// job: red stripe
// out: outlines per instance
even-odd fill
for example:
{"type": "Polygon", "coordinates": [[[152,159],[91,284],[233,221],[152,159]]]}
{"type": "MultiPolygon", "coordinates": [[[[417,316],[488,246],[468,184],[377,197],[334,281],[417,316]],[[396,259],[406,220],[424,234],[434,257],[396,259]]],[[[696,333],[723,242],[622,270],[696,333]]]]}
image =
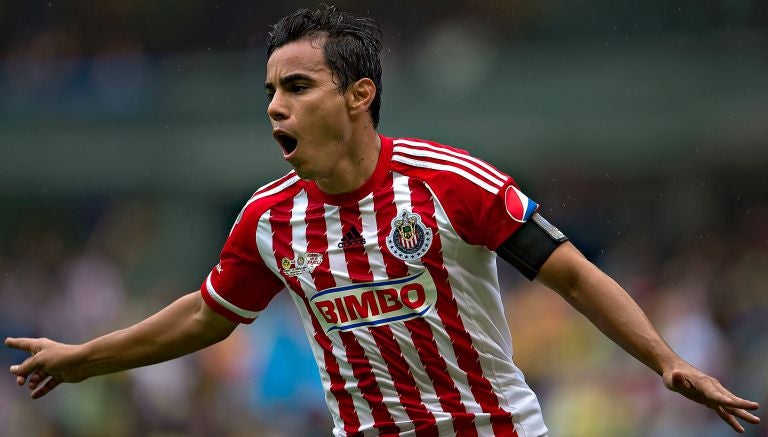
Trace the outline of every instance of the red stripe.
{"type": "MultiPolygon", "coordinates": [[[[405,326],[409,330],[414,347],[427,373],[426,379],[431,382],[443,410],[451,414],[455,430],[463,429],[467,430],[459,434],[471,437],[477,435],[472,424],[475,415],[467,412],[465,407],[462,403],[460,394],[447,370],[447,364],[439,352],[431,330],[425,319],[415,319],[405,322],[405,326]]],[[[387,248],[385,238],[391,231],[391,222],[398,214],[394,200],[394,190],[388,190],[383,196],[374,196],[374,207],[377,213],[376,217],[378,228],[388,231],[379,233],[379,245],[383,248],[387,248]]],[[[381,250],[385,262],[387,273],[390,278],[406,276],[409,272],[405,262],[395,257],[386,249],[381,250]]],[[[390,186],[394,185],[394,179],[390,176],[390,186]]]]}
{"type": "Polygon", "coordinates": [[[476,429],[472,425],[474,415],[466,411],[466,406],[462,403],[460,393],[448,372],[447,365],[436,344],[430,327],[424,319],[413,319],[404,323],[411,333],[411,338],[428,375],[434,387],[440,403],[444,411],[451,413],[455,431],[463,430],[460,435],[470,437],[477,436],[476,429]]]}
{"type": "MultiPolygon", "coordinates": [[[[395,425],[394,420],[383,402],[383,396],[374,375],[373,370],[363,348],[359,343],[353,332],[339,332],[346,349],[348,361],[352,367],[353,373],[358,380],[358,386],[371,409],[375,427],[379,430],[380,435],[399,435],[400,429],[395,425]]],[[[360,246],[351,246],[343,250],[348,270],[348,274],[353,282],[372,282],[373,276],[364,247],[360,246]]],[[[352,227],[362,228],[362,221],[357,203],[341,207],[339,213],[342,229],[341,235],[351,232],[352,227]]]]}
{"type": "Polygon", "coordinates": [[[390,228],[392,221],[398,213],[394,200],[394,192],[393,187],[394,181],[393,176],[390,172],[385,182],[388,189],[384,190],[374,196],[374,210],[376,213],[376,220],[378,231],[378,244],[386,269],[387,274],[389,278],[397,278],[407,276],[409,272],[405,263],[392,255],[386,248],[387,246],[386,238],[391,232],[390,228]],[[388,232],[382,232],[381,229],[388,230],[388,232]]]}
{"type": "Polygon", "coordinates": [[[438,432],[434,416],[424,405],[409,365],[405,359],[390,327],[385,325],[370,329],[378,348],[383,356],[397,392],[401,403],[416,429],[416,436],[422,437],[438,437],[438,432]]]}
{"type": "MultiPolygon", "coordinates": [[[[391,329],[389,326],[382,326],[371,330],[375,340],[386,362],[401,402],[410,418],[416,427],[416,436],[432,437],[438,435],[435,418],[422,401],[421,394],[408,364],[404,357],[391,329]]],[[[387,188],[379,191],[373,198],[376,223],[379,230],[387,229],[397,214],[396,206],[394,202],[393,177],[389,174],[385,183],[387,188]]],[[[408,275],[408,269],[404,262],[398,260],[386,250],[381,250],[388,278],[396,278],[408,275]]],[[[378,232],[378,246],[385,249],[387,232],[378,232]]]]}
{"type": "MultiPolygon", "coordinates": [[[[359,433],[360,423],[355,411],[351,395],[345,390],[345,381],[340,373],[338,363],[333,354],[333,345],[314,316],[314,314],[297,278],[288,276],[286,279],[290,288],[302,297],[308,313],[311,317],[314,331],[314,338],[323,351],[325,368],[330,378],[330,390],[338,402],[340,416],[344,424],[344,431],[349,434],[359,433]]],[[[276,207],[271,210],[270,220],[273,234],[273,248],[278,269],[281,269],[280,260],[285,256],[290,258],[295,256],[291,247],[292,237],[292,230],[290,224],[291,213],[289,209],[276,207]]],[[[323,238],[309,238],[313,235],[325,235],[322,205],[320,211],[316,208],[307,208],[307,221],[314,226],[308,225],[306,234],[309,243],[308,252],[326,253],[324,251],[317,251],[312,242],[325,239],[323,238]],[[319,227],[324,229],[314,229],[319,227]]],[[[315,269],[324,268],[328,269],[328,261],[324,255],[323,263],[315,269]]]]}
{"type": "Polygon", "coordinates": [[[442,254],[441,239],[437,229],[434,204],[429,191],[423,183],[409,179],[409,186],[411,190],[413,209],[414,213],[420,215],[424,224],[432,228],[434,237],[430,250],[422,259],[436,283],[438,294],[436,309],[451,340],[459,367],[466,373],[470,389],[483,411],[491,414],[491,422],[495,435],[505,435],[516,436],[511,414],[500,407],[497,395],[493,391],[491,384],[484,376],[479,361],[479,355],[472,343],[471,336],[464,326],[448,278],[448,273],[443,263],[442,254]]]}
{"type": "MultiPolygon", "coordinates": [[[[373,281],[373,276],[364,246],[360,245],[353,245],[344,248],[343,251],[347,265],[349,277],[353,283],[373,281]]],[[[339,215],[342,228],[342,235],[351,234],[353,228],[363,229],[359,208],[357,204],[354,204],[346,206],[340,207],[339,215]]]]}
{"type": "MultiPolygon", "coordinates": [[[[490,186],[496,189],[499,189],[503,186],[504,180],[499,181],[500,177],[492,181],[488,177],[477,172],[475,169],[471,168],[464,163],[460,164],[454,162],[446,161],[430,157],[409,155],[397,151],[393,154],[393,158],[399,156],[407,159],[450,167],[459,170],[463,171],[471,175],[490,186]]],[[[462,175],[457,175],[474,184],[475,182],[468,179],[462,175]]],[[[413,167],[409,164],[398,161],[401,165],[407,165],[413,167]]],[[[423,168],[418,166],[414,167],[423,168]]]]}
{"type": "MultiPolygon", "coordinates": [[[[487,183],[498,187],[503,185],[509,177],[495,169],[501,176],[498,175],[485,166],[478,162],[484,162],[475,158],[474,161],[470,155],[457,156],[446,152],[445,149],[439,151],[423,147],[414,146],[403,144],[397,144],[395,147],[403,149],[394,151],[393,156],[401,156],[410,159],[441,164],[463,169],[473,174],[487,183]],[[419,151],[430,152],[434,154],[443,155],[443,158],[416,155],[419,151]],[[412,150],[414,154],[407,153],[412,150]],[[480,173],[481,170],[484,174],[480,173]]],[[[489,164],[488,167],[493,168],[489,164]]]]}
{"type": "MultiPolygon", "coordinates": [[[[295,254],[292,248],[292,230],[290,225],[291,211],[293,204],[293,197],[273,206],[269,212],[269,219],[273,235],[273,253],[275,262],[279,272],[283,272],[281,261],[284,258],[295,259],[295,254]]],[[[290,289],[298,295],[303,297],[304,293],[296,277],[283,275],[290,289]]]]}
{"type": "Polygon", "coordinates": [[[394,144],[393,146],[416,150],[424,150],[451,156],[466,163],[471,163],[494,177],[506,182],[510,177],[491,164],[479,158],[472,156],[468,151],[437,143],[432,143],[416,140],[412,140],[418,142],[423,143],[423,145],[416,145],[401,143],[394,144]],[[427,147],[428,145],[434,148],[427,147]]]}

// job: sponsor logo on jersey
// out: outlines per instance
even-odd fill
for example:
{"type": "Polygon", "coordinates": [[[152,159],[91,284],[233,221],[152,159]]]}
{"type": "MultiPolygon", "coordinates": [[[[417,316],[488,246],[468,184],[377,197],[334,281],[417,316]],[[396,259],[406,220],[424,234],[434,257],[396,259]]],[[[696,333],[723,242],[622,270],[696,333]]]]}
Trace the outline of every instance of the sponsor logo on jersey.
{"type": "Polygon", "coordinates": [[[283,274],[290,277],[294,277],[306,272],[311,273],[313,272],[315,268],[321,264],[323,260],[323,255],[318,253],[303,253],[298,255],[293,259],[284,256],[281,261],[282,271],[283,274]]]}
{"type": "Polygon", "coordinates": [[[529,219],[539,206],[536,203],[530,199],[518,189],[515,186],[511,185],[506,189],[505,196],[505,201],[506,211],[513,220],[523,223],[529,219]]]}
{"type": "Polygon", "coordinates": [[[427,271],[422,272],[408,277],[391,280],[347,285],[324,290],[314,295],[310,300],[310,305],[316,317],[326,332],[351,330],[360,327],[378,326],[422,316],[434,306],[437,294],[434,282],[427,271]]]}
{"type": "Polygon", "coordinates": [[[387,246],[392,254],[398,258],[407,261],[419,259],[427,252],[431,245],[432,241],[432,231],[422,223],[421,217],[417,214],[403,210],[400,216],[395,217],[391,224],[392,230],[386,240],[387,246]]]}
{"type": "Polygon", "coordinates": [[[344,248],[358,246],[365,246],[366,242],[365,238],[361,235],[357,228],[353,225],[351,229],[343,236],[341,240],[337,246],[340,248],[344,248]]]}

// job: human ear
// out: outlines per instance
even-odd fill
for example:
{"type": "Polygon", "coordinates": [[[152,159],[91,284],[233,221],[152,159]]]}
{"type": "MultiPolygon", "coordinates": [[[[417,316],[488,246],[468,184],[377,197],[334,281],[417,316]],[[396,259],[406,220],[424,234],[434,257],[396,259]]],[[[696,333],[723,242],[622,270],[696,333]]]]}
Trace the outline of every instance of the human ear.
{"type": "Polygon", "coordinates": [[[368,78],[362,78],[350,85],[346,93],[346,97],[348,109],[351,114],[363,113],[368,111],[372,102],[376,96],[377,90],[373,81],[368,78]]]}

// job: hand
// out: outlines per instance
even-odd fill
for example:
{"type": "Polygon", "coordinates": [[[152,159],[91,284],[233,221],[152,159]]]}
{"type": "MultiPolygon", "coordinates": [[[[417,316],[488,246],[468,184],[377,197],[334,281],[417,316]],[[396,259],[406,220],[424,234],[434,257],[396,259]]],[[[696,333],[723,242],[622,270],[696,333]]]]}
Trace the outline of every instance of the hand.
{"type": "Polygon", "coordinates": [[[17,384],[21,386],[27,383],[33,399],[39,398],[47,394],[62,382],[79,382],[86,378],[77,371],[77,350],[78,346],[63,344],[44,338],[33,339],[29,338],[6,338],[4,345],[28,352],[32,355],[22,363],[10,367],[10,372],[15,375],[17,384]],[[39,390],[35,390],[49,375],[51,379],[39,390]]]}
{"type": "Polygon", "coordinates": [[[759,403],[739,398],[722,386],[718,380],[686,364],[663,374],[664,383],[668,389],[675,391],[690,399],[706,406],[716,411],[719,416],[736,431],[740,433],[745,432],[744,428],[736,418],[739,418],[754,425],[760,423],[760,418],[745,410],[755,410],[759,408],[759,403]]]}

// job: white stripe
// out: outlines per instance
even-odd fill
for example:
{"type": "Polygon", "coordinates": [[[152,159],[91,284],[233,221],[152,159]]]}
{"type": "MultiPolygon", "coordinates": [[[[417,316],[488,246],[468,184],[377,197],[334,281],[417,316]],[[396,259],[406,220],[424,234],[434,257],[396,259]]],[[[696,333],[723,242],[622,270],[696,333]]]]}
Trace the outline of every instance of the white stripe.
{"type": "MultiPolygon", "coordinates": [[[[333,332],[326,335],[332,342],[334,351],[339,367],[339,372],[345,383],[345,389],[350,393],[362,430],[372,429],[375,422],[368,402],[364,399],[351,365],[346,355],[346,348],[338,332],[333,332]]],[[[350,283],[343,251],[339,250],[333,250],[334,246],[342,237],[342,227],[339,214],[339,206],[324,204],[326,225],[326,234],[329,251],[328,255],[330,269],[337,286],[346,285],[350,283]]]]}
{"type": "Polygon", "coordinates": [[[440,164],[429,162],[410,159],[403,156],[393,155],[392,160],[416,167],[433,169],[451,172],[461,176],[495,195],[499,193],[499,189],[479,179],[473,175],[463,170],[453,166],[440,164]]]}
{"type": "MultiPolygon", "coordinates": [[[[393,172],[393,182],[394,202],[398,216],[404,210],[412,213],[411,192],[409,182],[410,178],[399,173],[393,172]]],[[[412,275],[425,270],[420,258],[416,260],[404,261],[408,267],[409,273],[407,274],[412,275]]]]}
{"type": "MultiPolygon", "coordinates": [[[[303,300],[295,292],[290,292],[304,323],[304,327],[316,361],[324,388],[326,403],[331,411],[335,427],[343,429],[344,423],[340,416],[340,409],[336,397],[330,390],[331,381],[325,364],[326,360],[324,352],[313,336],[314,328],[312,323],[313,315],[309,314],[303,300]]],[[[301,191],[293,200],[290,222],[292,234],[291,239],[291,247],[295,253],[288,256],[306,252],[308,248],[308,242],[306,236],[306,212],[308,205],[308,199],[306,191],[301,191]]],[[[315,292],[311,274],[302,274],[297,277],[305,296],[309,298],[315,292]]],[[[271,225],[269,229],[264,229],[264,233],[271,240],[272,236],[271,225]]],[[[270,246],[270,254],[274,249],[270,246]]]]}
{"type": "Polygon", "coordinates": [[[251,311],[242,309],[227,301],[215,291],[211,281],[211,273],[209,273],[206,282],[206,287],[209,294],[214,300],[227,309],[232,312],[242,317],[251,319],[255,319],[260,315],[261,311],[251,311]]]}
{"type": "Polygon", "coordinates": [[[313,336],[314,328],[312,323],[313,315],[309,314],[308,310],[303,300],[297,293],[289,292],[289,293],[301,317],[304,328],[306,334],[321,377],[321,382],[323,386],[326,403],[331,414],[334,425],[337,429],[343,429],[344,423],[340,416],[340,410],[337,399],[330,390],[331,380],[325,365],[325,353],[313,336]]]}
{"type": "MultiPolygon", "coordinates": [[[[522,374],[512,361],[512,344],[508,326],[503,310],[496,269],[495,255],[480,246],[470,246],[457,235],[451,225],[445,210],[440,204],[437,198],[434,198],[436,219],[441,232],[442,249],[444,253],[464,254],[459,258],[445,258],[445,267],[450,273],[461,272],[463,274],[451,274],[451,285],[461,319],[474,347],[478,352],[482,374],[489,382],[502,410],[516,414],[515,424],[520,435],[543,435],[546,431],[538,402],[535,395],[526,384],[522,374]]],[[[493,435],[489,414],[477,414],[475,424],[480,435],[493,435]]]]}
{"type": "Polygon", "coordinates": [[[369,195],[358,203],[362,224],[361,233],[366,241],[365,248],[374,281],[385,280],[389,279],[386,273],[386,266],[383,258],[382,249],[378,244],[378,229],[383,229],[390,223],[376,223],[377,216],[374,207],[373,195],[369,195]]]}
{"type": "Polygon", "coordinates": [[[473,164],[464,160],[445,154],[425,150],[409,148],[407,147],[397,146],[392,149],[396,153],[400,153],[418,157],[425,157],[447,161],[466,167],[487,179],[491,183],[501,188],[507,180],[497,178],[473,164]]]}
{"type": "MultiPolygon", "coordinates": [[[[387,407],[395,423],[397,423],[403,435],[408,435],[407,431],[413,430],[414,426],[400,400],[400,396],[394,385],[394,381],[386,364],[387,360],[382,354],[369,331],[360,329],[353,331],[363,347],[373,369],[373,372],[387,407]],[[357,335],[358,331],[367,334],[364,341],[357,335]],[[382,365],[377,369],[376,364],[382,365]]],[[[379,245],[376,232],[378,228],[375,221],[375,215],[373,195],[369,195],[358,202],[362,225],[361,232],[364,236],[369,233],[372,237],[366,238],[366,252],[370,269],[373,276],[373,281],[379,281],[389,279],[380,249],[376,250],[369,250],[379,245]]]]}
{"type": "Polygon", "coordinates": [[[424,142],[420,142],[402,139],[397,139],[392,142],[395,144],[403,144],[422,147],[449,154],[471,161],[478,165],[483,167],[487,170],[503,180],[507,180],[510,177],[500,172],[492,166],[482,160],[467,154],[460,153],[445,147],[438,147],[424,142]]]}
{"type": "MultiPolygon", "coordinates": [[[[442,411],[445,414],[433,383],[429,377],[418,351],[416,349],[410,331],[403,325],[395,325],[391,328],[403,355],[410,368],[423,402],[427,409],[432,412],[436,420],[440,435],[454,435],[452,420],[440,420],[442,411]]],[[[409,178],[399,173],[394,172],[393,179],[394,202],[398,213],[403,210],[412,211],[411,192],[409,185],[409,178]]],[[[406,262],[410,275],[422,271],[424,267],[420,260],[406,262]]],[[[435,309],[427,314],[427,318],[436,313],[435,309]]]]}
{"type": "Polygon", "coordinates": [[[260,191],[273,184],[278,180],[290,175],[295,175],[295,171],[291,170],[282,177],[275,180],[273,180],[268,183],[263,185],[257,189],[254,193],[254,195],[258,194],[259,192],[260,191]]]}
{"type": "Polygon", "coordinates": [[[255,194],[251,199],[249,199],[244,208],[251,204],[253,202],[260,199],[271,195],[283,190],[288,187],[302,179],[299,176],[296,175],[277,186],[269,190],[259,193],[255,194]]]}

